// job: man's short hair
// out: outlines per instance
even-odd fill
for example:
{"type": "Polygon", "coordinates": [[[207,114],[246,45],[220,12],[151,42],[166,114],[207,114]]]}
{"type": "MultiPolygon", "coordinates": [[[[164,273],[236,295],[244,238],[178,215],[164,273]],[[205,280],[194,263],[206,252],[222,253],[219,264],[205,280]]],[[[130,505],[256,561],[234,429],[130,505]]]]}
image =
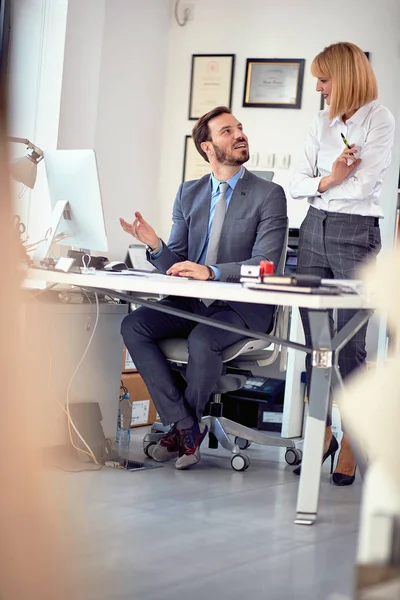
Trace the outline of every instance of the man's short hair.
{"type": "Polygon", "coordinates": [[[206,141],[211,141],[211,137],[208,125],[209,121],[223,114],[232,114],[230,109],[225,106],[220,106],[213,109],[201,117],[196,123],[193,128],[192,133],[192,137],[194,141],[196,148],[206,162],[209,162],[208,155],[201,149],[201,144],[206,141]]]}

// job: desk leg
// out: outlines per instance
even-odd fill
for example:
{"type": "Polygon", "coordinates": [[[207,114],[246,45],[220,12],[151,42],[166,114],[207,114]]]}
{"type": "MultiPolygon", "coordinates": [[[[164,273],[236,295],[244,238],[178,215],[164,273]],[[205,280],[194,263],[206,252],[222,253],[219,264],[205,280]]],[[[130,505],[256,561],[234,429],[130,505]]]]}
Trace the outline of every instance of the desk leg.
{"type": "Polygon", "coordinates": [[[321,476],[321,469],[326,423],[326,419],[329,403],[332,368],[332,353],[328,311],[315,311],[309,310],[309,319],[313,351],[312,356],[312,374],[309,398],[309,411],[306,424],[302,463],[297,505],[296,524],[311,525],[316,520],[321,476]]]}
{"type": "MultiPolygon", "coordinates": [[[[301,381],[301,372],[304,371],[304,353],[288,347],[287,363],[284,398],[281,437],[286,438],[293,438],[302,437],[303,427],[304,405],[304,385],[301,381]]],[[[298,308],[293,308],[291,313],[290,340],[300,343],[304,343],[304,333],[298,308]]]]}

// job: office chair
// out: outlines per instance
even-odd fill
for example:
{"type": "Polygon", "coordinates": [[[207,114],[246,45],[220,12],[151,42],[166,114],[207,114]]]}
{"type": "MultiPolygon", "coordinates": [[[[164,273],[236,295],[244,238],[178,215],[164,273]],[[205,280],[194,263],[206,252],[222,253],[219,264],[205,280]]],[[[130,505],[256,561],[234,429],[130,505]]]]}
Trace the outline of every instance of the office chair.
{"type": "Polygon", "coordinates": [[[268,181],[272,182],[274,177],[274,171],[266,170],[268,171],[262,171],[252,170],[250,172],[259,177],[268,181]]]}
{"type": "MultiPolygon", "coordinates": [[[[271,364],[276,361],[281,350],[280,370],[284,371],[286,367],[286,349],[274,343],[272,348],[265,341],[251,338],[244,338],[224,350],[222,354],[224,369],[222,374],[211,397],[210,414],[202,418],[202,423],[208,426],[209,436],[209,448],[217,448],[219,444],[231,452],[231,467],[237,471],[244,471],[250,466],[250,458],[243,452],[252,442],[263,445],[286,448],[285,461],[292,466],[301,462],[302,455],[301,450],[297,449],[293,440],[277,437],[272,437],[226,418],[222,416],[221,394],[242,389],[251,373],[251,366],[256,364],[263,367],[271,364]],[[232,442],[228,435],[235,436],[232,442]]],[[[159,344],[160,348],[173,367],[183,375],[189,359],[187,340],[180,338],[163,339],[159,344]]],[[[270,334],[282,338],[287,337],[289,325],[289,309],[285,307],[276,307],[270,334]]],[[[150,456],[149,449],[152,445],[156,444],[168,428],[154,422],[150,433],[143,438],[143,448],[146,455],[150,456]]],[[[277,270],[278,275],[283,273],[285,264],[288,234],[287,230],[284,248],[277,270]]]]}

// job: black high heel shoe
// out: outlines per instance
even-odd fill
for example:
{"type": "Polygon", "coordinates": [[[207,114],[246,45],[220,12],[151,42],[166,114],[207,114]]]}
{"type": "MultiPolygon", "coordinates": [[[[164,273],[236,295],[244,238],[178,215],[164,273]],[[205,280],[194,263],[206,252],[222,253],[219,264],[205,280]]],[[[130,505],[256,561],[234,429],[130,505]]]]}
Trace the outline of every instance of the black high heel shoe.
{"type": "MultiPolygon", "coordinates": [[[[333,434],[328,449],[323,456],[322,463],[323,464],[330,456],[331,458],[331,468],[330,472],[332,475],[333,471],[333,468],[335,456],[337,451],[339,447],[337,440],[333,434]]],[[[300,475],[301,471],[301,465],[293,469],[293,473],[297,475],[300,475]]],[[[342,484],[337,484],[340,485],[344,485],[342,484]]]]}
{"type": "Polygon", "coordinates": [[[354,474],[352,475],[343,474],[338,472],[333,473],[332,477],[332,481],[335,485],[340,486],[348,486],[353,484],[355,480],[356,469],[355,467],[354,474]]]}
{"type": "Polygon", "coordinates": [[[341,464],[342,452],[344,457],[348,459],[352,458],[354,461],[354,471],[352,475],[341,473],[339,470],[333,473],[332,479],[332,483],[338,486],[348,486],[353,484],[355,480],[356,469],[357,467],[351,448],[349,441],[345,433],[341,444],[341,450],[339,456],[337,465],[336,469],[340,468],[341,464]]]}

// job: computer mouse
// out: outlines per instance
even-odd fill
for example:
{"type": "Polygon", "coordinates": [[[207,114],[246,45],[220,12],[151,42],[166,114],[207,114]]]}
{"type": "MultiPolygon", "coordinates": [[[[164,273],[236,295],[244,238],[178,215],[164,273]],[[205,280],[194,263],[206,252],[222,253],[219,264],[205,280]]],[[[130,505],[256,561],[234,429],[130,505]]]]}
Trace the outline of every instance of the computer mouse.
{"type": "Polygon", "coordinates": [[[119,261],[111,261],[104,266],[104,270],[113,271],[119,271],[126,270],[128,266],[124,263],[119,261]]]}

